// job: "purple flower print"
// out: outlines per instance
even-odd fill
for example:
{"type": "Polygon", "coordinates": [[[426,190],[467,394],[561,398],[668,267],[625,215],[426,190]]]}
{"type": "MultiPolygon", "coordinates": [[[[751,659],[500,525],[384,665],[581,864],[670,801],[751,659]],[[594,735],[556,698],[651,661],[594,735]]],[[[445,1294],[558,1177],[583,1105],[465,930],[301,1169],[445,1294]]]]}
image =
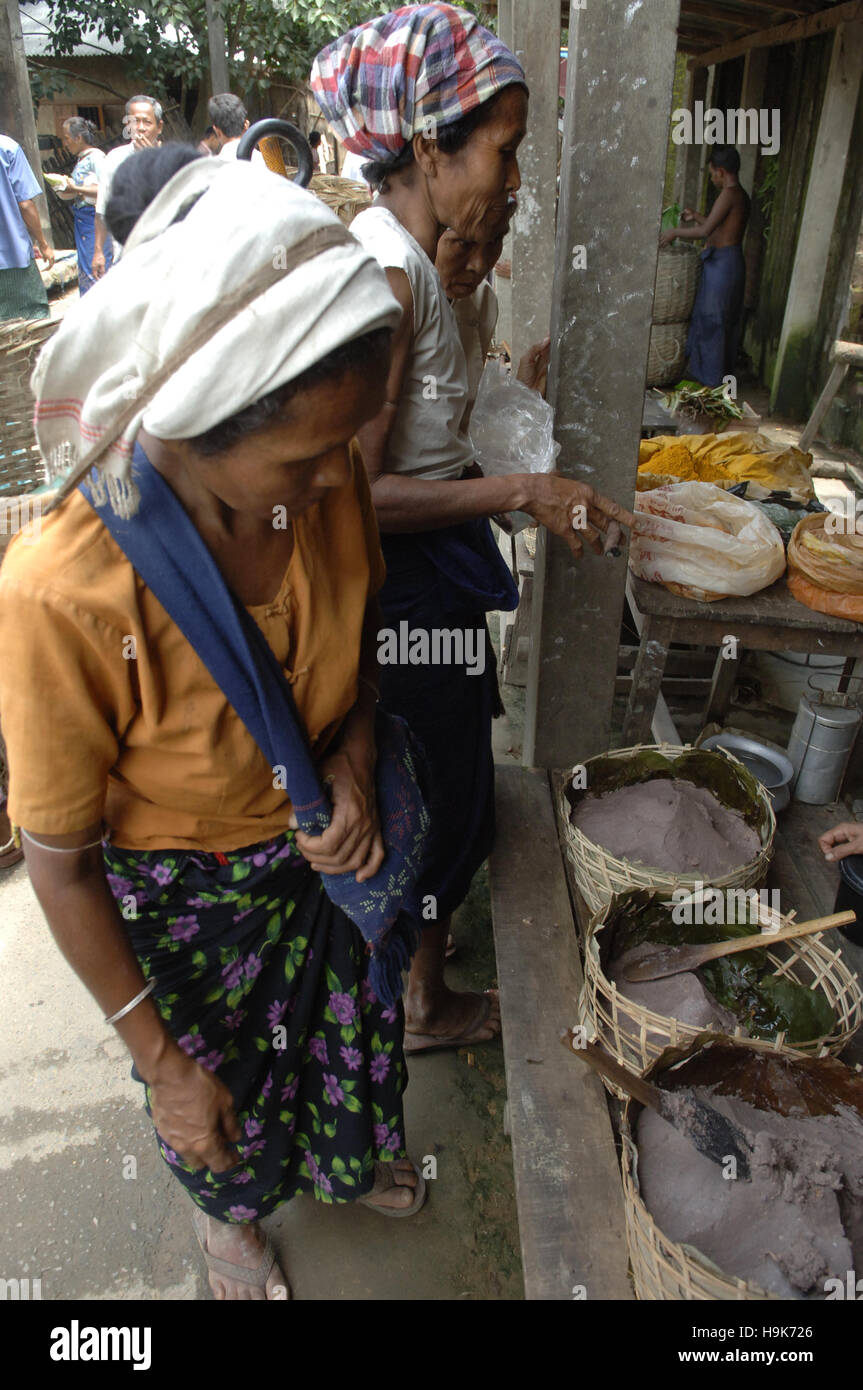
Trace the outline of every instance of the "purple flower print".
{"type": "Polygon", "coordinates": [[[164,886],[171,881],[173,870],[163,863],[158,863],[148,870],[151,876],[160,886],[164,886]]]}
{"type": "Polygon", "coordinates": [[[396,1129],[388,1138],[385,1146],[390,1152],[394,1152],[402,1147],[401,1137],[398,1131],[396,1129]]]}
{"type": "Polygon", "coordinates": [[[298,1092],[299,1078],[295,1077],[294,1079],[283,1087],[281,1093],[281,1101],[284,1102],[294,1100],[298,1092]]]}
{"type": "Polygon", "coordinates": [[[230,962],[224,966],[221,973],[223,981],[228,989],[232,990],[239,985],[243,977],[244,969],[244,965],[242,960],[236,960],[230,962]]]}
{"type": "Polygon", "coordinates": [[[356,1047],[340,1046],[340,1054],[349,1071],[355,1071],[359,1069],[362,1059],[362,1054],[356,1047]]]}
{"type": "Polygon", "coordinates": [[[270,1028],[273,1028],[280,1024],[287,1010],[287,1002],[283,1002],[276,1000],[270,1006],[267,1013],[267,1023],[270,1028]]]}
{"type": "Polygon", "coordinates": [[[245,1131],[249,1139],[253,1139],[262,1133],[263,1125],[259,1120],[249,1118],[245,1124],[245,1131]]]}
{"type": "Polygon", "coordinates": [[[212,905],[207,903],[206,901],[199,896],[187,900],[187,906],[197,909],[205,908],[212,905]]]}
{"type": "Polygon", "coordinates": [[[344,1026],[352,1024],[356,1015],[356,1004],[353,998],[347,993],[331,992],[328,1003],[330,1008],[335,1015],[339,1023],[344,1026]]]}
{"type": "Polygon", "coordinates": [[[387,1022],[394,1023],[397,1018],[397,1011],[395,1006],[390,1006],[382,1012],[382,1019],[387,1022]]]}
{"type": "Polygon", "coordinates": [[[317,1060],[324,1065],[330,1065],[329,1060],[326,1042],[324,1039],[316,1038],[311,1038],[308,1045],[310,1054],[317,1060]]]}
{"type": "Polygon", "coordinates": [[[240,1146],[243,1157],[247,1159],[257,1153],[262,1151],[266,1146],[266,1140],[259,1138],[249,1144],[240,1146]]]}
{"type": "Polygon", "coordinates": [[[228,1014],[223,1021],[224,1025],[231,1031],[238,1029],[246,1016],[246,1011],[238,1009],[228,1014]]]}
{"type": "Polygon", "coordinates": [[[252,1181],[253,1175],[248,1172],[242,1172],[231,1179],[232,1183],[237,1184],[245,1184],[252,1181]]]}
{"type": "Polygon", "coordinates": [[[131,881],[125,878],[109,873],[106,876],[109,887],[114,897],[117,898],[125,896],[131,893],[133,885],[131,881]]]}
{"type": "Polygon", "coordinates": [[[317,1182],[321,1175],[320,1170],[314,1157],[310,1151],[304,1151],[304,1157],[313,1181],[317,1182]]]}
{"type": "Polygon", "coordinates": [[[387,1124],[383,1123],[376,1123],[373,1127],[373,1132],[375,1145],[379,1148],[385,1147],[389,1134],[389,1129],[387,1124]]]}
{"type": "Polygon", "coordinates": [[[233,921],[235,924],[240,922],[254,911],[254,907],[250,907],[241,911],[233,916],[233,921]]]}
{"type": "Polygon", "coordinates": [[[363,979],[360,988],[360,996],[362,1005],[374,1005],[377,1001],[377,995],[371,987],[367,979],[363,979]]]}
{"type": "Polygon", "coordinates": [[[162,1157],[168,1162],[174,1165],[179,1165],[181,1161],[175,1151],[164,1143],[160,1143],[160,1150],[162,1157]]]}
{"type": "Polygon", "coordinates": [[[390,1066],[390,1057],[385,1053],[379,1052],[374,1055],[370,1069],[370,1073],[373,1081],[379,1083],[383,1082],[389,1072],[390,1066]]]}
{"type": "Polygon", "coordinates": [[[265,852],[260,852],[252,856],[251,862],[256,867],[264,867],[268,861],[268,854],[265,852]]]}
{"type": "Polygon", "coordinates": [[[201,929],[197,920],[194,916],[181,916],[170,926],[168,933],[173,940],[187,942],[201,929]]]}
{"type": "Polygon", "coordinates": [[[338,1078],[333,1074],[328,1074],[324,1073],[323,1080],[324,1080],[325,1098],[329,1104],[335,1106],[344,1100],[344,1091],[338,1082],[338,1078]]]}
{"type": "Polygon", "coordinates": [[[186,1034],[178,1039],[178,1045],[190,1056],[195,1056],[206,1045],[203,1037],[198,1034],[186,1034]]]}
{"type": "Polygon", "coordinates": [[[213,1072],[221,1065],[224,1060],[224,1054],[220,1051],[213,1049],[205,1056],[197,1059],[203,1067],[209,1071],[213,1072]]]}
{"type": "Polygon", "coordinates": [[[256,1219],[258,1214],[256,1209],[250,1208],[240,1204],[236,1204],[228,1208],[228,1215],[237,1221],[250,1221],[256,1219]]]}
{"type": "Polygon", "coordinates": [[[263,1084],[261,1092],[262,1098],[266,1100],[269,1096],[272,1090],[273,1078],[272,1072],[270,1072],[263,1084]]]}
{"type": "Polygon", "coordinates": [[[262,962],[254,953],[250,953],[247,958],[244,969],[245,976],[248,981],[254,980],[259,974],[262,968],[262,962]]]}

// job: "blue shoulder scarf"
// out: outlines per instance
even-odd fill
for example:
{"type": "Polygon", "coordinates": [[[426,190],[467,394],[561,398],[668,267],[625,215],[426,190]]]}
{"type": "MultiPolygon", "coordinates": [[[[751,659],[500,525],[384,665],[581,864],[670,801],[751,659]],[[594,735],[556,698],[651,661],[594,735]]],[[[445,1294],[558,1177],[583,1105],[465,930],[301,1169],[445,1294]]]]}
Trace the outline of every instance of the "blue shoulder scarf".
{"type": "MultiPolygon", "coordinates": [[[[133,457],[141,500],[139,512],[127,521],[115,516],[108,502],[97,506],[86,483],[80,488],[132,565],[188,640],[257,743],[272,769],[285,768],[286,791],[302,831],[318,835],[330,824],[331,804],[321,785],[288,680],[257,624],[233,595],[199,533],[171,488],[154,468],[138,444],[133,457]]],[[[408,968],[419,938],[420,912],[415,893],[429,822],[420,782],[421,759],[405,722],[378,709],[376,728],[378,758],[376,772],[377,803],[387,857],[374,878],[358,884],[353,873],[320,875],[327,895],[361,931],[371,957],[368,982],[385,1004],[391,1005],[402,992],[401,972],[408,968]]]]}

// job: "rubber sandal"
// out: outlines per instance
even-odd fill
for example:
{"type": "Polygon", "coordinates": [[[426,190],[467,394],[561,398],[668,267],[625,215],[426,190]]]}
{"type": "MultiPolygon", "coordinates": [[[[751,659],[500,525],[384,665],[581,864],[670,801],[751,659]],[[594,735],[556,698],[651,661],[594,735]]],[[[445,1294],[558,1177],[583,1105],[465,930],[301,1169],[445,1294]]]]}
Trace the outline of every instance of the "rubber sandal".
{"type": "MultiPolygon", "coordinates": [[[[269,1237],[265,1232],[265,1244],[258,1267],[253,1268],[226,1261],[211,1254],[207,1246],[207,1216],[200,1208],[194,1207],[192,1213],[192,1223],[198,1243],[205,1260],[208,1270],[227,1278],[265,1290],[270,1273],[277,1262],[275,1250],[269,1237]]],[[[286,1279],[284,1282],[287,1300],[291,1298],[291,1291],[286,1279]]]]}
{"type": "MultiPolygon", "coordinates": [[[[414,1216],[422,1207],[427,1199],[427,1183],[418,1169],[414,1168],[417,1178],[414,1200],[409,1207],[386,1207],[371,1201],[369,1196],[364,1196],[357,1199],[359,1203],[384,1216],[398,1218],[414,1216]]],[[[382,1177],[386,1180],[384,1191],[400,1185],[395,1183],[391,1162],[375,1161],[375,1172],[377,1177],[382,1177]]]]}
{"type": "Polygon", "coordinates": [[[497,992],[493,990],[486,990],[478,999],[476,1013],[468,1025],[458,1035],[442,1035],[426,1034],[406,1030],[404,1037],[404,1052],[407,1057],[423,1053],[491,1042],[500,1035],[500,1030],[490,1038],[477,1038],[476,1034],[485,1027],[491,1011],[492,998],[497,992]]]}

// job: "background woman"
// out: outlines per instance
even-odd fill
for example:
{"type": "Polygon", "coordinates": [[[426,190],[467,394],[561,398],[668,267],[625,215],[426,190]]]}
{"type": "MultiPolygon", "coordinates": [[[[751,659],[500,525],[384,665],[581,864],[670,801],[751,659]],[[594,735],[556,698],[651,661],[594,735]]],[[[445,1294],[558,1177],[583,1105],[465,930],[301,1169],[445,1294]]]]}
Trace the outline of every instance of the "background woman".
{"type": "MultiPolygon", "coordinates": [[[[0,630],[7,654],[0,677],[0,709],[10,764],[10,815],[22,829],[31,879],[56,941],[129,1048],[165,1161],[196,1203],[196,1227],[217,1298],[284,1298],[286,1281],[256,1223],[298,1192],[336,1203],[358,1197],[390,1215],[408,1215],[421,1205],[425,1187],[404,1154],[402,1008],[378,999],[368,977],[377,956],[324,890],[321,873],[368,881],[384,859],[375,794],[376,603],[383,567],[367,483],[352,436],[382,404],[395,306],[377,265],[316,198],[245,163],[192,158],[145,207],[177,151],[145,151],[118,170],[109,216],[129,243],[113,275],[70,311],[36,368],[37,432],[44,458],[74,463],[60,483],[66,500],[44,520],[38,545],[12,543],[0,579],[0,630]],[[143,580],[75,482],[86,474],[96,505],[109,497],[126,536],[164,534],[166,561],[182,566],[187,551],[216,566],[205,602],[217,616],[217,648],[237,626],[261,635],[292,686],[297,711],[333,806],[330,828],[317,838],[300,832],[280,777],[192,644],[143,580]]],[[[184,577],[191,595],[198,558],[184,577]]]]}
{"type": "MultiPolygon", "coordinates": [[[[97,133],[96,127],[83,117],[69,117],[63,124],[62,142],[66,150],[77,159],[72,175],[66,176],[65,187],[55,190],[62,201],[72,201],[74,229],[77,257],[79,292],[83,296],[95,282],[92,265],[95,242],[95,204],[98,193],[100,169],[106,157],[105,152],[97,148],[93,143],[97,133]]],[[[111,265],[111,245],[109,240],[106,246],[106,269],[111,265]]]]}
{"type": "MultiPolygon", "coordinates": [[[[384,620],[389,627],[474,632],[485,628],[486,610],[515,607],[518,596],[486,520],[508,510],[525,510],[581,554],[582,538],[572,527],[586,505],[590,524],[583,533],[594,548],[611,517],[628,522],[630,514],[585,486],[553,474],[471,477],[472,454],[460,427],[467,394],[466,365],[455,322],[434,265],[439,236],[448,227],[466,241],[485,242],[506,233],[520,181],[516,152],[526,129],[528,99],[524,73],[514,55],[469,13],[444,3],[405,7],[353,29],[317,56],[310,82],[326,118],[349,150],[366,156],[365,175],[379,192],[374,204],[355,219],[350,230],[378,258],[401,309],[383,409],[360,433],[388,566],[381,597],[384,620]]],[[[443,966],[450,920],[493,842],[494,803],[491,721],[497,707],[494,661],[488,658],[481,678],[464,663],[383,666],[383,703],[406,718],[426,750],[431,766],[431,846],[421,888],[436,906],[437,919],[427,925],[412,969],[406,1007],[408,1053],[487,1040],[500,1030],[497,995],[456,994],[444,985],[443,966]]]]}

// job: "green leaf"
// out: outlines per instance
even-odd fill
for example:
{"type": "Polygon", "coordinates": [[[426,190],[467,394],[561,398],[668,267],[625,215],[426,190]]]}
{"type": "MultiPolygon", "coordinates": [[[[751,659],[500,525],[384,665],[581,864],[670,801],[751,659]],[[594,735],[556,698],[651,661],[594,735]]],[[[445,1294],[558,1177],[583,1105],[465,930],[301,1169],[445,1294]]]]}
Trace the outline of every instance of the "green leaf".
{"type": "Polygon", "coordinates": [[[339,1174],[340,1181],[344,1184],[352,1187],[356,1187],[356,1179],[349,1174],[345,1173],[346,1174],[339,1174]]]}
{"type": "Polygon", "coordinates": [[[213,1003],[223,997],[225,991],[223,986],[216,986],[205,996],[204,1003],[209,1004],[213,1003]]]}
{"type": "Polygon", "coordinates": [[[355,1096],[346,1093],[342,1103],[347,1110],[352,1113],[360,1113],[363,1108],[361,1101],[355,1096]]]}
{"type": "Polygon", "coordinates": [[[329,1139],[333,1139],[335,1137],[337,1128],[335,1123],[326,1123],[323,1127],[323,1132],[329,1139]]]}
{"type": "Polygon", "coordinates": [[[338,1155],[334,1155],[331,1162],[332,1173],[340,1174],[346,1172],[346,1166],[343,1159],[338,1155]]]}
{"type": "Polygon", "coordinates": [[[309,1102],[306,1107],[311,1114],[316,1118],[320,1117],[319,1116],[319,1111],[316,1105],[309,1102]]]}
{"type": "Polygon", "coordinates": [[[266,931],[266,939],[272,942],[277,940],[281,933],[282,925],[280,916],[277,915],[270,918],[266,931]]]}
{"type": "Polygon", "coordinates": [[[287,982],[291,982],[294,980],[296,973],[296,968],[293,961],[289,955],[285,962],[284,973],[287,982]]]}
{"type": "Polygon", "coordinates": [[[271,1044],[266,1039],[255,1036],[254,1041],[255,1045],[260,1052],[266,1052],[271,1044]]]}
{"type": "Polygon", "coordinates": [[[237,986],[227,994],[226,1001],[228,1008],[232,1010],[238,1005],[244,996],[245,991],[243,986],[237,986]]]}
{"type": "Polygon", "coordinates": [[[341,982],[328,963],[325,963],[325,974],[328,987],[331,992],[342,993],[341,982]]]}
{"type": "Polygon", "coordinates": [[[383,1050],[382,1040],[379,1032],[375,1032],[371,1041],[371,1047],[373,1052],[379,1052],[383,1050]]]}
{"type": "Polygon", "coordinates": [[[342,1041],[345,1045],[350,1045],[354,1040],[356,1036],[356,1028],[352,1025],[343,1025],[340,1030],[340,1034],[342,1041]]]}
{"type": "Polygon", "coordinates": [[[335,1015],[328,1005],[323,1009],[323,1017],[328,1023],[335,1024],[337,1023],[337,1019],[335,1015]]]}
{"type": "Polygon", "coordinates": [[[206,956],[202,951],[198,950],[192,955],[192,964],[199,969],[204,969],[207,965],[207,960],[206,956]]]}

